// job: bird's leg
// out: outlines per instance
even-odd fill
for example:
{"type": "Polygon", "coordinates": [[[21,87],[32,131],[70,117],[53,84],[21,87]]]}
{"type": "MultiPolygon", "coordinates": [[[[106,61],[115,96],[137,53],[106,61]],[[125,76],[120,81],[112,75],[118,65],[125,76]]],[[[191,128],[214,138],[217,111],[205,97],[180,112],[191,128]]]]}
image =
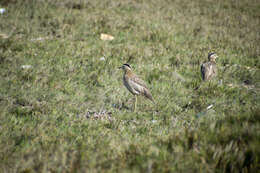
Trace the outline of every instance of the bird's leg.
{"type": "Polygon", "coordinates": [[[134,112],[136,112],[137,100],[137,95],[135,95],[135,99],[134,112]]]}

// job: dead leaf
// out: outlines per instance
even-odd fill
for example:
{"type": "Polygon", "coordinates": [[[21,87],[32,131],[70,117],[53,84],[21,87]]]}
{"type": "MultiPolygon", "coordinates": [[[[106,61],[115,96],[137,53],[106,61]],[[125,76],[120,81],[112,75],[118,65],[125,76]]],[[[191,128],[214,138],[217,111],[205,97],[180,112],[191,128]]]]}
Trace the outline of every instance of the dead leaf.
{"type": "Polygon", "coordinates": [[[107,34],[101,33],[100,39],[103,40],[113,40],[115,38],[111,35],[109,35],[107,34]]]}
{"type": "Polygon", "coordinates": [[[226,85],[233,88],[235,86],[232,84],[228,84],[226,85]]]}
{"type": "Polygon", "coordinates": [[[2,34],[4,33],[0,34],[0,38],[7,39],[9,36],[6,34],[2,34]]]}

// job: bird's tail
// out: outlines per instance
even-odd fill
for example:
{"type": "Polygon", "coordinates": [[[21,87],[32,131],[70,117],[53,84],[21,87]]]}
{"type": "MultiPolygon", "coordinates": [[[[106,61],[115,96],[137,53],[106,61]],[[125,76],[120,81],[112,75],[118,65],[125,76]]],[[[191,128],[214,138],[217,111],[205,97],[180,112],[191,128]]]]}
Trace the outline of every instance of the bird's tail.
{"type": "Polygon", "coordinates": [[[152,104],[156,104],[156,103],[153,97],[152,98],[152,94],[151,97],[148,99],[150,100],[154,103],[152,104]]]}
{"type": "Polygon", "coordinates": [[[155,104],[156,104],[154,99],[153,99],[152,95],[148,89],[145,89],[144,92],[144,96],[150,100],[155,104]]]}

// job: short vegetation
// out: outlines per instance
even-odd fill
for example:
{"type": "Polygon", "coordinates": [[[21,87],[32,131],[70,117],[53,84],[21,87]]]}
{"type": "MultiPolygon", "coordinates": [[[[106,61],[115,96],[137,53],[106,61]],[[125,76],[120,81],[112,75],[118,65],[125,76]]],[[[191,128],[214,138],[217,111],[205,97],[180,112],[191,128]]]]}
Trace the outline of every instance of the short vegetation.
{"type": "Polygon", "coordinates": [[[185,0],[92,0],[88,1],[78,0],[0,0],[0,7],[6,9],[0,16],[0,172],[7,173],[18,172],[22,173],[47,172],[55,173],[68,172],[183,172],[187,173],[210,172],[237,172],[246,173],[259,171],[260,150],[260,0],[199,0],[195,1],[185,0]],[[137,111],[133,113],[134,97],[122,84],[122,72],[117,68],[125,63],[130,63],[136,74],[146,82],[155,100],[155,105],[141,96],[138,100],[137,111]],[[206,61],[209,52],[216,52],[219,57],[217,61],[218,75],[214,80],[203,82],[200,73],[200,64],[206,61]],[[101,33],[112,35],[115,39],[108,41],[100,40],[101,33]]]}

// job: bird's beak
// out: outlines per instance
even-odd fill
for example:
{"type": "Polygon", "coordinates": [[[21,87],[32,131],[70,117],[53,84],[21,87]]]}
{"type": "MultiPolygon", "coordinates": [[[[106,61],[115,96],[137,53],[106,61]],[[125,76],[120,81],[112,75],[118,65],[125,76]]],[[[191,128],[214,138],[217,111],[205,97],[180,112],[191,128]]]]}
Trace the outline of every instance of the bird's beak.
{"type": "Polygon", "coordinates": [[[122,69],[123,66],[119,66],[121,67],[118,67],[118,69],[122,69]]]}

